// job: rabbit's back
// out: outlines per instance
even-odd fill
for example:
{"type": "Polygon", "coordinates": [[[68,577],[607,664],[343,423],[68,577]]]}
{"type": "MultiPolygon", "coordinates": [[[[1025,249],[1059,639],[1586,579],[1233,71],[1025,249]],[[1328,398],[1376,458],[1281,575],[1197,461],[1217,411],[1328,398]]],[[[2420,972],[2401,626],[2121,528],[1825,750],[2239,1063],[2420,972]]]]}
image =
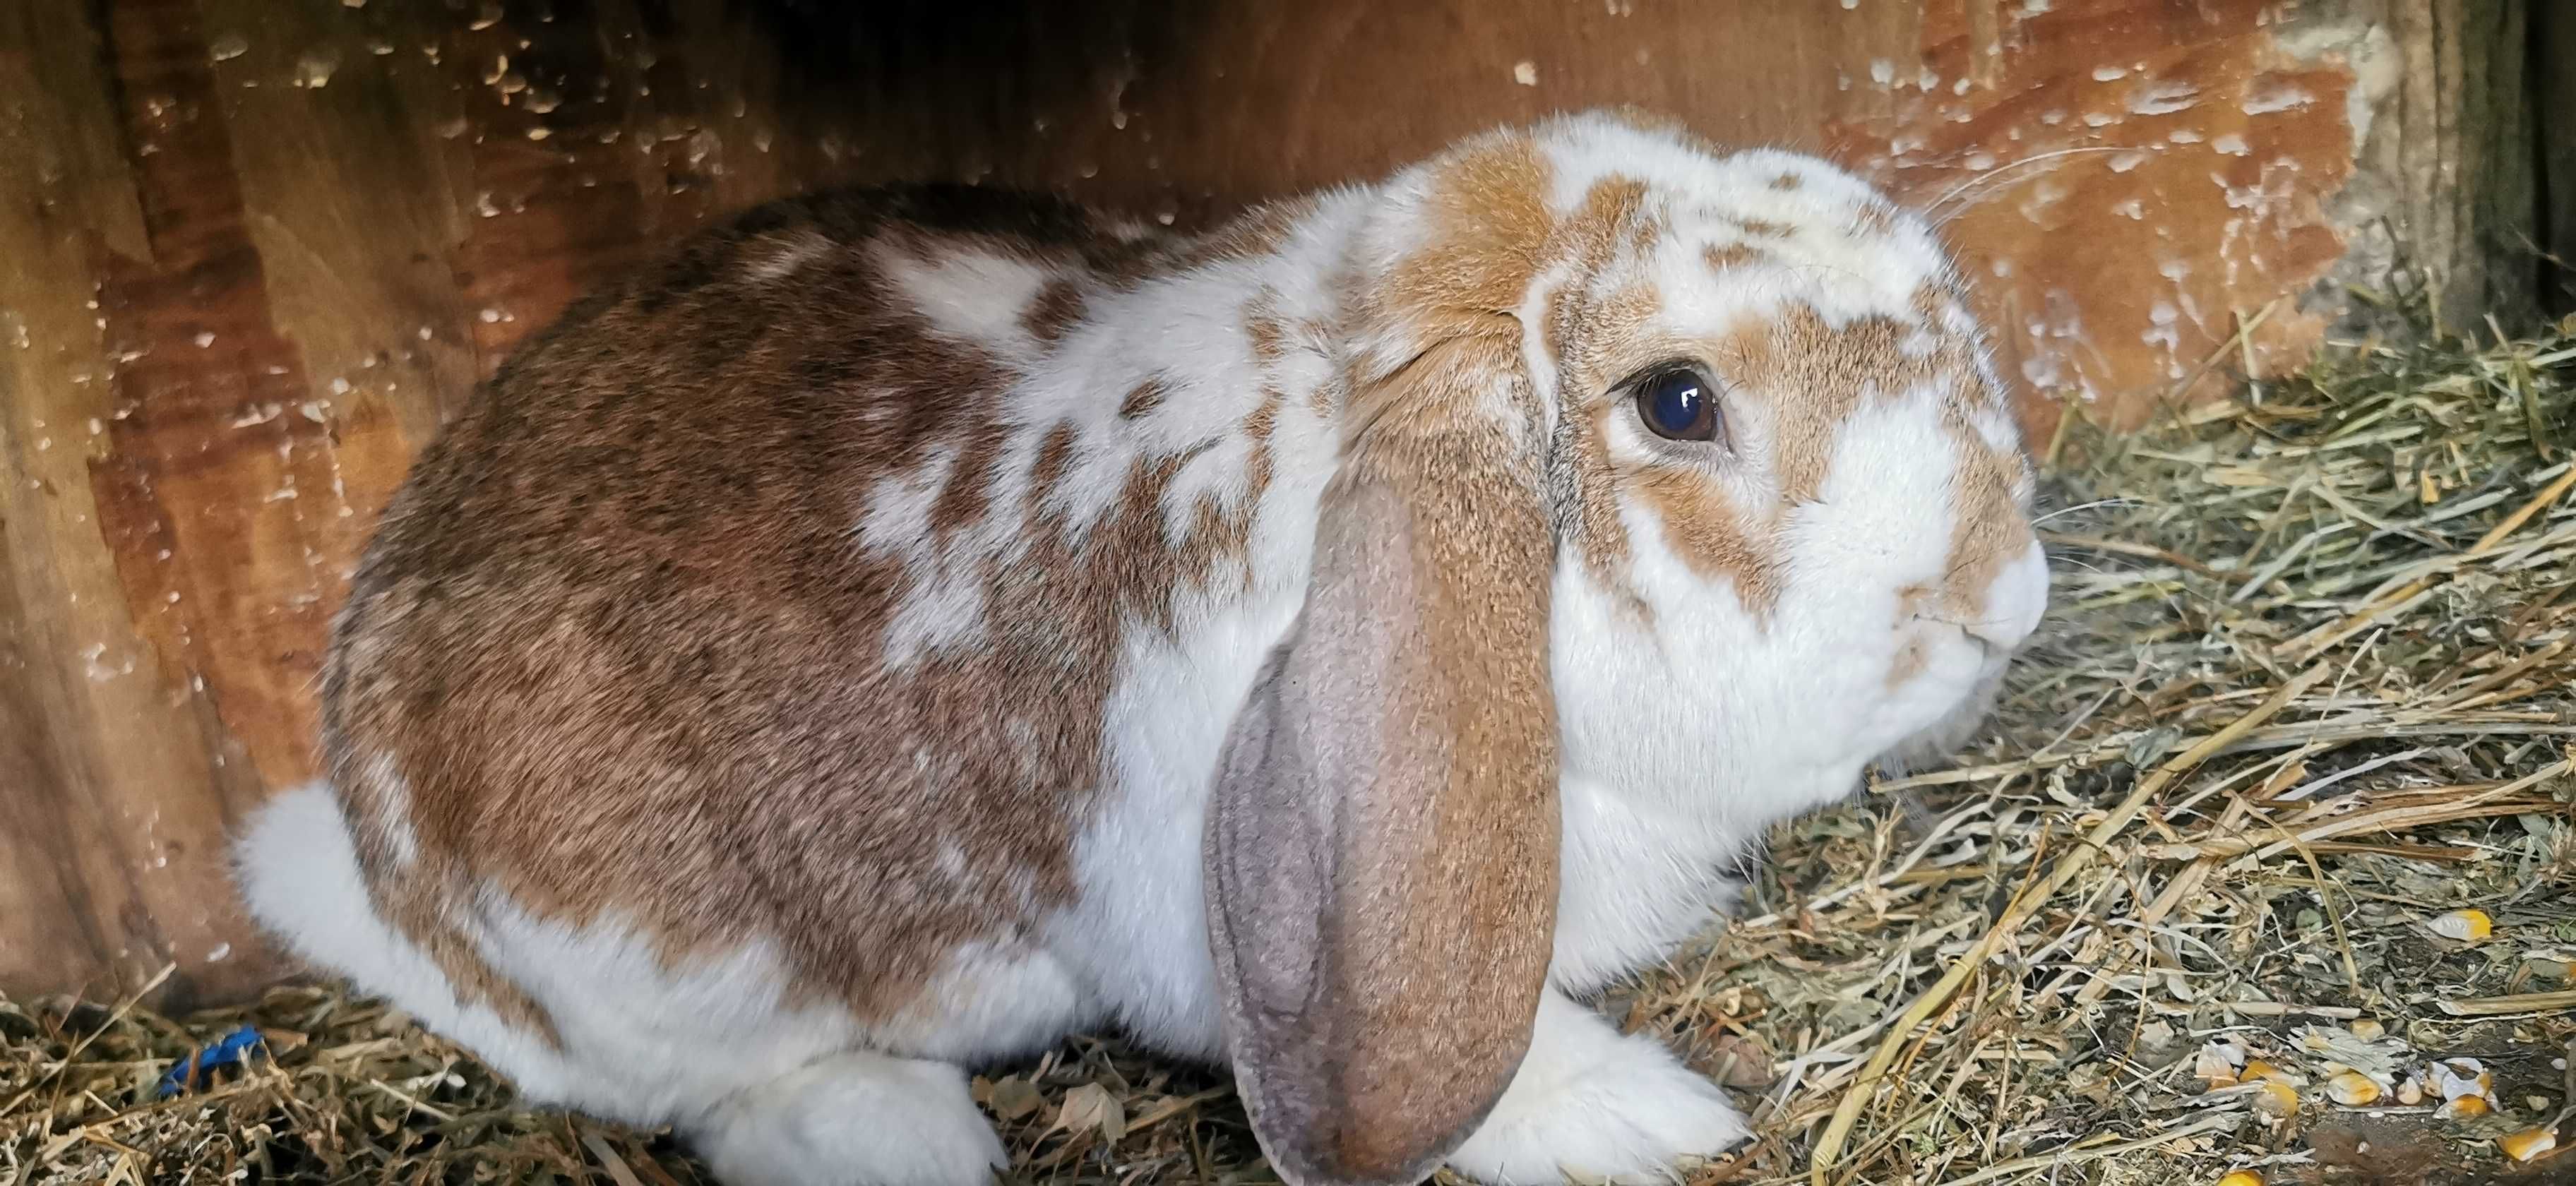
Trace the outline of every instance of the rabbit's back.
{"type": "Polygon", "coordinates": [[[624,934],[676,964],[759,952],[791,997],[826,999],[861,1023],[896,1028],[964,958],[1015,969],[1098,883],[1138,864],[1137,843],[1168,844],[1195,923],[1195,837],[1162,833],[1193,820],[1228,715],[1296,604],[1314,500],[1334,448],[1324,362],[1294,318],[1297,296],[1233,260],[1241,245],[1160,245],[1044,200],[964,190],[854,194],[771,207],[697,239],[621,288],[586,303],[516,357],[417,464],[357,573],[325,673],[326,754],[367,882],[382,913],[462,990],[535,1032],[563,1023],[507,956],[506,931],[624,934]]]}

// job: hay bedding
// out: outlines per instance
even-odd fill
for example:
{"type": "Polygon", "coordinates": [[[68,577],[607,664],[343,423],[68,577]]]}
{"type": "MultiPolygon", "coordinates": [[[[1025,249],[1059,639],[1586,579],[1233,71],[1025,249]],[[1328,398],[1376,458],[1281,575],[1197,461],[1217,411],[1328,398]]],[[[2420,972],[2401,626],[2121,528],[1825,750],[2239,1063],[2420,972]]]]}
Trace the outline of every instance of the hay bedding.
{"type": "MultiPolygon", "coordinates": [[[[1952,768],[1879,783],[1848,806],[1780,827],[1740,920],[1606,1003],[1735,1089],[1764,1135],[1748,1152],[1690,1172],[1691,1186],[1808,1181],[1811,1150],[1831,1150],[1822,1183],[2207,1183],[2244,1168],[2272,1182],[2576,1181],[2576,1156],[2516,1164],[2497,1139],[2569,1120],[2576,953],[2569,763],[2576,750],[2569,555],[2576,546],[2576,470],[2567,451],[2576,327],[2564,334],[2482,348],[2340,347],[2306,376],[2116,439],[2075,420],[2049,445],[2057,610],[2017,673],[1990,741],[1952,768]],[[2431,1060],[2467,1057],[2457,1073],[2479,1104],[2446,1104],[2431,1060]],[[2469,908],[2493,920],[2485,939],[2444,938],[2469,908]]],[[[506,1084],[378,1004],[317,988],[287,988],[249,1009],[176,1020],[129,1007],[0,1001],[0,1183],[279,1181],[699,1183],[705,1177],[667,1138],[516,1108],[506,1084]],[[168,1099],[154,1090],[176,1061],[248,1021],[267,1039],[248,1062],[168,1099]]],[[[978,1084],[1030,1183],[1265,1182],[1267,1174],[1223,1081],[1098,1039],[978,1084]]]]}

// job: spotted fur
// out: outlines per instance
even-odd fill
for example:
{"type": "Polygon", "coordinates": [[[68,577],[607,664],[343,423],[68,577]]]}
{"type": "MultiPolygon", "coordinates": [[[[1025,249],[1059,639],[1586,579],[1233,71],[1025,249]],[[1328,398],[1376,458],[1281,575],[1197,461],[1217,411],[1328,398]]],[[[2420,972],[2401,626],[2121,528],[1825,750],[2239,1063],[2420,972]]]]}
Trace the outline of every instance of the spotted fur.
{"type": "Polygon", "coordinates": [[[753,210],[581,305],[516,357],[426,452],[388,510],[339,620],[323,688],[328,779],[266,807],[242,845],[247,897],[285,942],[473,1047],[538,1099],[690,1132],[731,1180],[967,1184],[1000,1152],[956,1069],[1111,1024],[1172,1055],[1235,1061],[1265,1147],[1292,1182],[1406,1182],[1442,1160],[1489,1182],[1652,1177],[1675,1157],[1721,1151],[1744,1131],[1719,1092],[1572,1002],[1703,926],[1763,826],[1846,793],[1868,761],[1954,745],[2039,612],[2046,576],[2026,517],[2031,473],[1952,269],[1923,223],[1828,164],[1775,150],[1727,154],[1650,115],[1579,115],[1478,137],[1380,182],[1272,204],[1206,236],[1172,239],[1043,198],[927,187],[820,196],[753,210]],[[1675,360],[1701,367],[1722,391],[1719,442],[1666,442],[1646,430],[1627,384],[1675,360]]]}

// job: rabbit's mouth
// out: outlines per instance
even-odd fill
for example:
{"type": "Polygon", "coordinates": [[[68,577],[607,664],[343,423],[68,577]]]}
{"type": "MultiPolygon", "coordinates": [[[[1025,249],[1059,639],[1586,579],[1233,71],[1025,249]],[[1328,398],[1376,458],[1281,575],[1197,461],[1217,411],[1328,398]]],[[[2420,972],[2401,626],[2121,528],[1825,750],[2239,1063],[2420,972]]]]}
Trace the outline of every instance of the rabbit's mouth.
{"type": "Polygon", "coordinates": [[[1910,735],[1874,759],[1871,765],[1882,777],[1901,778],[1946,762],[1972,740],[1993,710],[2001,690],[2009,652],[1998,654],[1989,646],[1987,665],[1970,692],[1959,700],[1949,712],[1930,725],[1910,735]]]}
{"type": "Polygon", "coordinates": [[[1897,777],[1946,761],[1974,738],[1996,706],[2009,664],[2037,627],[2047,604],[2049,582],[2044,552],[2034,540],[2028,550],[2003,568],[1984,595],[1981,614],[1962,621],[1918,622],[1918,626],[1959,639],[1974,651],[1974,674],[1961,694],[1924,726],[1907,735],[1871,763],[1882,773],[1897,777]]]}

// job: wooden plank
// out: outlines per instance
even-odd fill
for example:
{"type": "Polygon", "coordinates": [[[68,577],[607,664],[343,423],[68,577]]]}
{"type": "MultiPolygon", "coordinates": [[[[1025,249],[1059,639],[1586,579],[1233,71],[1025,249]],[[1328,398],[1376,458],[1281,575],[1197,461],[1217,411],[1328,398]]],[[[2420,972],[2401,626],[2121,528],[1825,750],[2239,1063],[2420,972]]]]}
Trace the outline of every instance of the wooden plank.
{"type": "Polygon", "coordinates": [[[239,995],[269,975],[225,889],[216,842],[226,806],[262,792],[240,750],[226,742],[202,688],[163,665],[166,606],[137,602],[107,538],[112,512],[93,484],[112,458],[121,405],[95,281],[109,258],[151,256],[140,205],[120,152],[119,100],[80,0],[32,0],[0,10],[0,154],[29,167],[0,170],[0,444],[0,724],[0,813],[12,821],[0,859],[0,984],[111,992],[146,979],[175,957],[190,968],[171,980],[171,998],[239,995]]]}
{"type": "Polygon", "coordinates": [[[2536,306],[2536,181],[2525,69],[2528,56],[2528,6],[2520,0],[2438,0],[2428,5],[2390,1],[2390,22],[2398,44],[2409,48],[2403,94],[2408,112],[2438,111],[2438,118],[2397,120],[2387,128],[2404,163],[2399,176],[2407,186],[2405,234],[2418,248],[2438,321],[2445,329],[2483,336],[2487,316],[2524,324],[2536,306]]]}
{"type": "Polygon", "coordinates": [[[2482,334],[2489,313],[2520,321],[2536,308],[2537,185],[2525,68],[2529,52],[2528,5],[2520,0],[2378,0],[2350,4],[2351,17],[2371,17],[2388,31],[2396,77],[2392,102],[2382,110],[2363,152],[2367,167],[2391,190],[2388,212],[2436,318],[2445,329],[2482,334]]]}

